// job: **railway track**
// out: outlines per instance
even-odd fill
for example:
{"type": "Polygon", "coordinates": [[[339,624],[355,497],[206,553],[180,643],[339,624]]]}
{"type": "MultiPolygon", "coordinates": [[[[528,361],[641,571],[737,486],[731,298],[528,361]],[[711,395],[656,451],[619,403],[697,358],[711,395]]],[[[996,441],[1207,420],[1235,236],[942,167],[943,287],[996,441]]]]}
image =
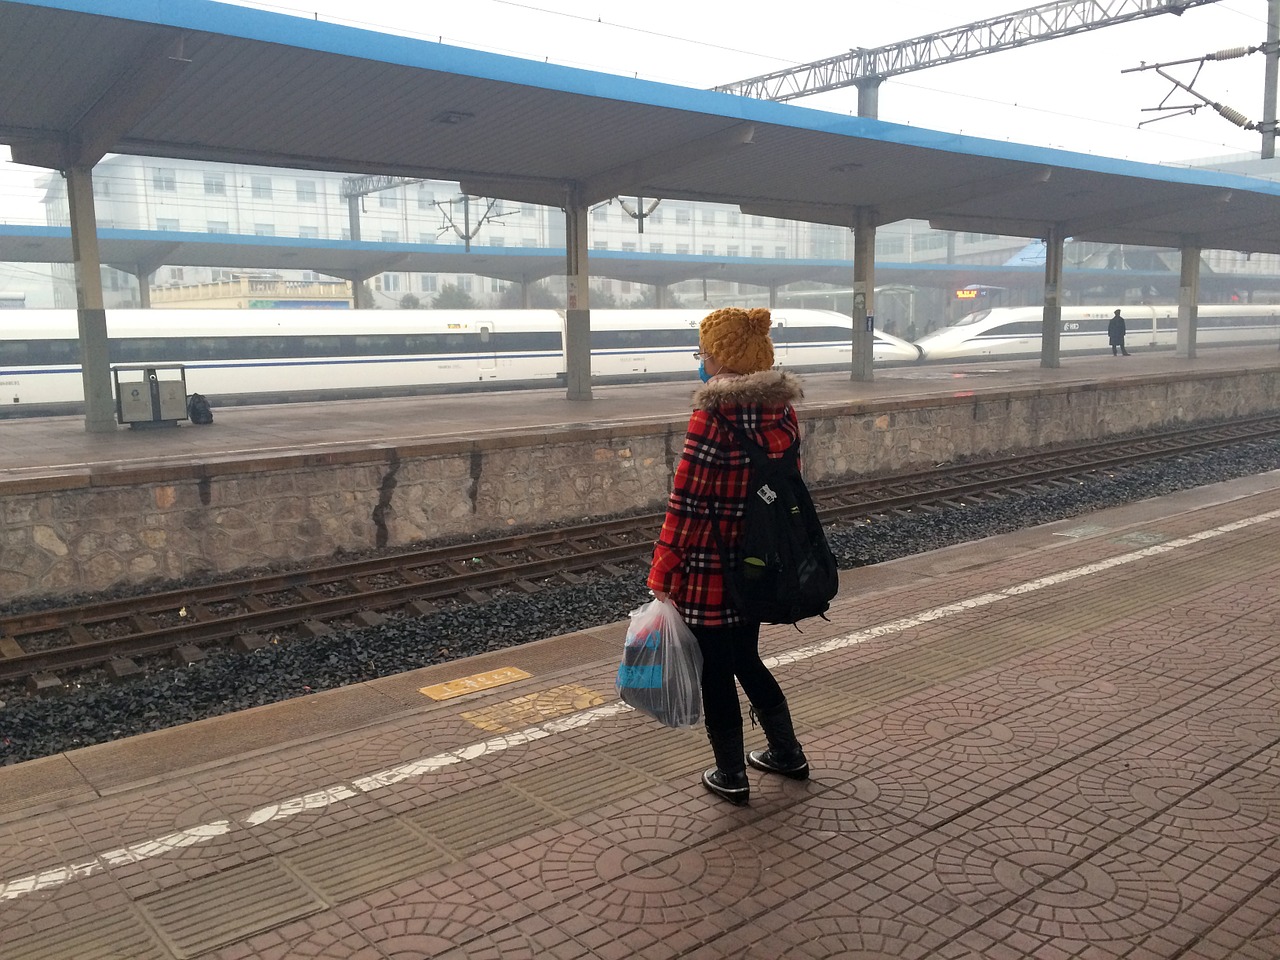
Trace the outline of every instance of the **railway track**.
{"type": "MultiPolygon", "coordinates": [[[[191,658],[207,645],[232,643],[247,650],[269,641],[297,640],[351,627],[374,625],[392,616],[423,616],[448,605],[482,603],[505,591],[534,593],[548,585],[579,582],[584,576],[617,575],[646,566],[662,518],[658,513],[320,566],[150,594],[0,617],[0,681],[26,680],[30,689],[39,690],[49,675],[179,652],[191,658]]],[[[1021,493],[1084,482],[1092,474],[1280,435],[1280,417],[1261,417],[1124,439],[839,483],[813,489],[824,523],[835,524],[945,510],[1021,493]]]]}

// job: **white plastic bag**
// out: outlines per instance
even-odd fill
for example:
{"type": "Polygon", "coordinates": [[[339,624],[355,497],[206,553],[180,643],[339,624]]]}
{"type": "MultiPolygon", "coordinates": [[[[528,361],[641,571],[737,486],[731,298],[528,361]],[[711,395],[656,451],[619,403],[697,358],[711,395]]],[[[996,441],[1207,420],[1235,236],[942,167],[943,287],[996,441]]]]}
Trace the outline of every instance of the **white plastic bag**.
{"type": "Polygon", "coordinates": [[[696,726],[701,720],[701,687],[702,654],[695,638],[672,603],[655,599],[632,612],[616,683],[617,692],[624,701],[668,726],[679,728],[696,726]]]}

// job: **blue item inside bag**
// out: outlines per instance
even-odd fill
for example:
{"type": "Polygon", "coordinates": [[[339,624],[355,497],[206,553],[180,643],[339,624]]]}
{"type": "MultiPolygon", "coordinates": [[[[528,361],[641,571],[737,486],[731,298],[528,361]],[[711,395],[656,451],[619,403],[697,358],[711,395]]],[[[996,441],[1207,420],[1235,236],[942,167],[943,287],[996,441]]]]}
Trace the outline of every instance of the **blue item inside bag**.
{"type": "Polygon", "coordinates": [[[655,600],[633,611],[616,682],[617,693],[628,704],[670,727],[691,727],[701,722],[701,701],[700,678],[702,662],[701,653],[696,640],[672,603],[655,600]]]}

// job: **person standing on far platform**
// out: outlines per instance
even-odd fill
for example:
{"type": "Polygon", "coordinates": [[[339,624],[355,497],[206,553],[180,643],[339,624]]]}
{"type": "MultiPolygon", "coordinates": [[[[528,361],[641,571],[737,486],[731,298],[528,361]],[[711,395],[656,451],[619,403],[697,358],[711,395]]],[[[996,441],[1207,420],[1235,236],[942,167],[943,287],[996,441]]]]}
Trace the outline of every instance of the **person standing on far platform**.
{"type": "Polygon", "coordinates": [[[758,654],[760,623],[748,620],[730,604],[714,527],[717,523],[731,553],[741,535],[750,459],[718,413],[744,429],[773,456],[779,456],[801,439],[794,404],[803,394],[799,380],[789,372],[775,370],[770,311],[763,308],[748,310],[731,307],[713,311],[700,322],[699,377],[705,384],[693,393],[693,409],[646,584],[658,599],[671,599],[696,638],[704,659],[701,685],[706,729],[716,764],[701,776],[704,787],[718,796],[741,806],[750,798],[745,766],[803,781],[809,775],[808,762],[794,732],[785,694],[758,654]],[[744,728],[737,684],[742,686],[767,738],[767,749],[751,751],[744,763],[744,728]]]}
{"type": "Polygon", "coordinates": [[[1118,352],[1124,356],[1130,356],[1125,346],[1126,322],[1122,316],[1120,309],[1115,309],[1113,317],[1109,320],[1108,330],[1109,342],[1114,357],[1118,352]]]}

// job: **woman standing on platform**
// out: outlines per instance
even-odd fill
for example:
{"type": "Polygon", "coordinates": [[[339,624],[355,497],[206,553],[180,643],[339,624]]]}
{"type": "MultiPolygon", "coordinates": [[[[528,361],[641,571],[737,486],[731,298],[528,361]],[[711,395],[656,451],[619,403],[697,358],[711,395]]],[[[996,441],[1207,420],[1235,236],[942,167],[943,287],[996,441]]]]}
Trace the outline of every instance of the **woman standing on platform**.
{"type": "Polygon", "coordinates": [[[768,309],[725,308],[710,313],[700,324],[699,377],[705,384],[694,393],[692,414],[647,582],[656,597],[673,601],[697,639],[703,656],[702,691],[705,725],[717,766],[704,771],[702,782],[708,790],[738,805],[750,799],[745,765],[800,780],[808,778],[808,763],[794,732],[785,696],[758,653],[760,623],[748,620],[732,606],[726,591],[722,561],[712,524],[718,524],[731,552],[740,537],[750,457],[716,416],[718,412],[751,434],[773,457],[799,443],[799,429],[793,403],[802,396],[801,384],[792,374],[772,369],[774,356],[769,330],[771,321],[768,309]],[[741,684],[765,732],[768,748],[752,751],[744,763],[744,729],[736,683],[741,684]]]}

